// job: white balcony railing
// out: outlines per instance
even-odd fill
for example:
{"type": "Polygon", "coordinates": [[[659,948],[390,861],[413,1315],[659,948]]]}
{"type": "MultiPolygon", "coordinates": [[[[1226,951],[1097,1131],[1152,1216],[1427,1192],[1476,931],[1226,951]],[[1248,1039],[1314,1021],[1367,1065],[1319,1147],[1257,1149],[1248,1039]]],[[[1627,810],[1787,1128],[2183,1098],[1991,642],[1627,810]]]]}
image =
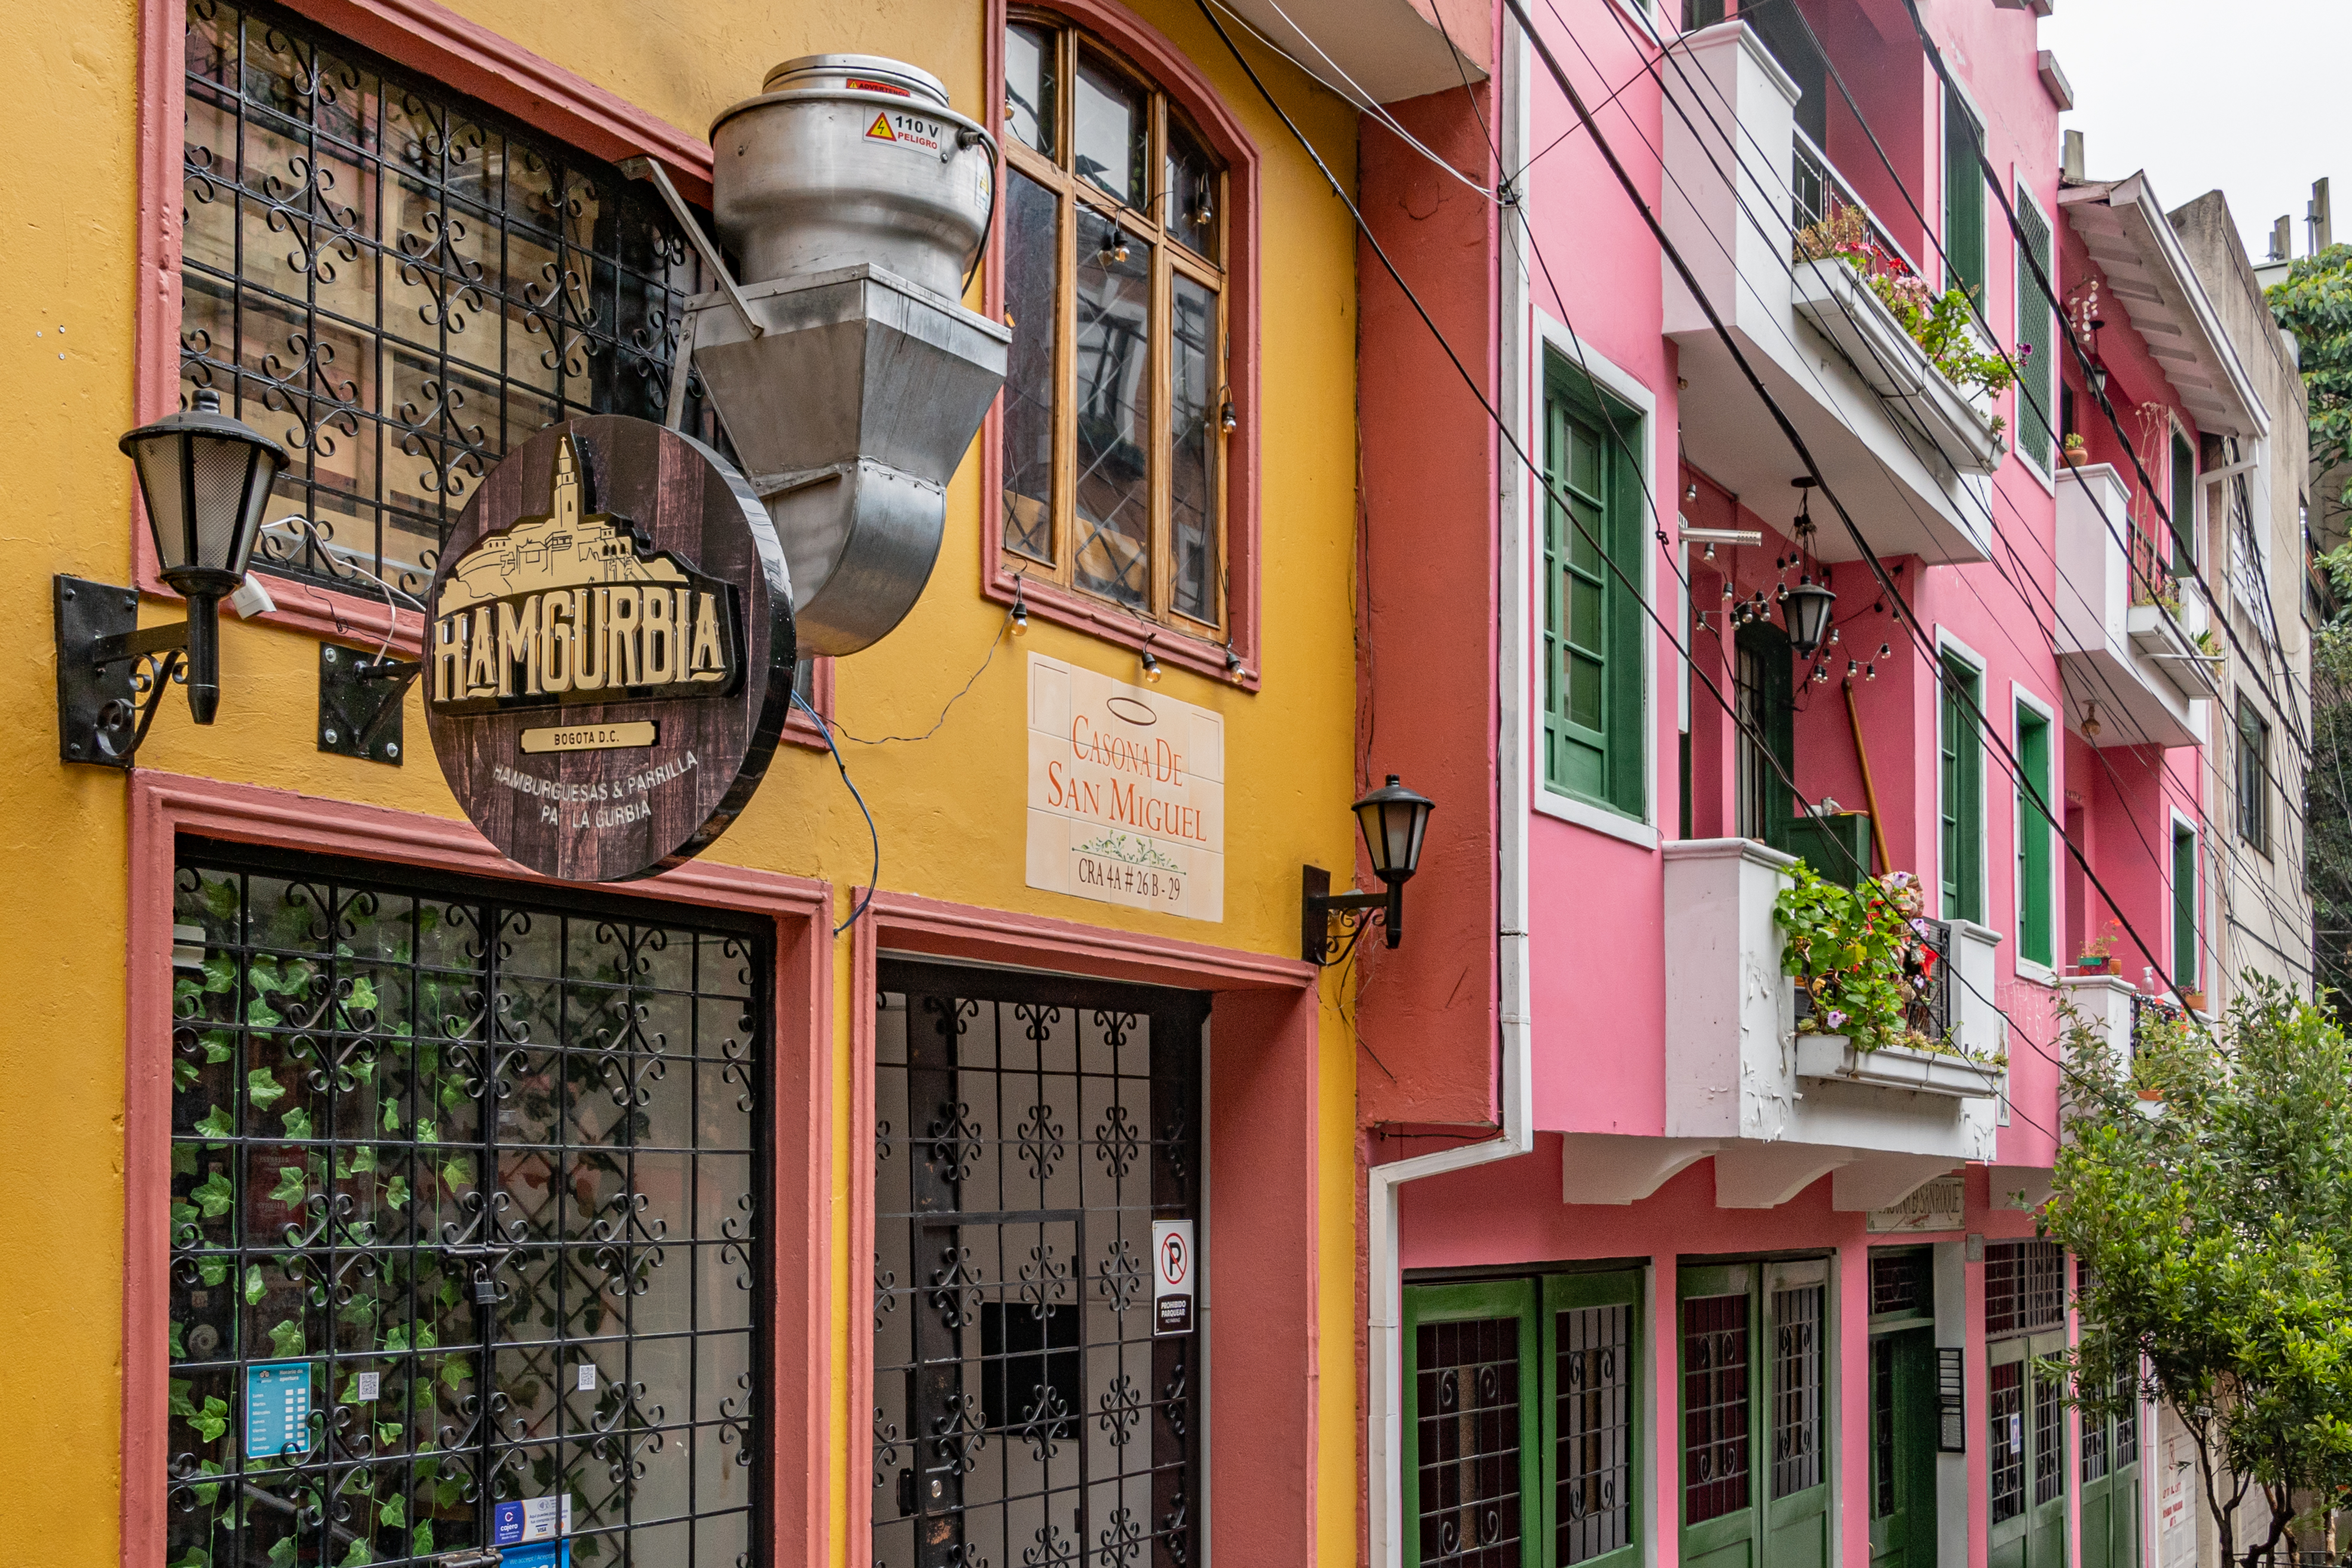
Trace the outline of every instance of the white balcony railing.
{"type": "Polygon", "coordinates": [[[2196,638],[2209,622],[2206,606],[2193,582],[2173,584],[2178,608],[2149,601],[2151,571],[2146,562],[2136,566],[2126,542],[2133,537],[2126,486],[2111,465],[2084,465],[2057,474],[2057,651],[2071,678],[2066,681],[2069,727],[2096,746],[2190,746],[2205,744],[2213,676],[2196,638]]]}
{"type": "MultiPolygon", "coordinates": [[[[1794,988],[1780,970],[1784,937],[1773,916],[1774,900],[1790,885],[1791,858],[1751,840],[1683,841],[1664,847],[1666,1137],[1713,1145],[1718,1205],[1747,1208],[1781,1203],[1826,1173],[1832,1175],[1833,1206],[1847,1210],[1887,1208],[1929,1179],[1962,1163],[1993,1158],[1997,1099],[2005,1079],[1998,1066],[1906,1049],[1854,1052],[1843,1039],[1796,1034],[1794,988]]],[[[1953,921],[1950,1011],[1954,1044],[1979,1058],[1998,1056],[2004,1043],[2003,1022],[1991,1004],[1997,934],[1969,922],[1953,921]]]]}

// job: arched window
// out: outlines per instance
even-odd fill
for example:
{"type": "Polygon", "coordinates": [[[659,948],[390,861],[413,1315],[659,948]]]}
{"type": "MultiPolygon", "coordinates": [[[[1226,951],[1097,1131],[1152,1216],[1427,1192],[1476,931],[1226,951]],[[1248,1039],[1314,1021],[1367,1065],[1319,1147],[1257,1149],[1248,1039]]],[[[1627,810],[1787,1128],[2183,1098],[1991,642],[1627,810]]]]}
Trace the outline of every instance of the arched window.
{"type": "Polygon", "coordinates": [[[1224,171],[1171,97],[1100,41],[1051,14],[1013,12],[1005,35],[1004,312],[1013,331],[1002,430],[1001,551],[1005,571],[1066,586],[1182,633],[1219,642],[1227,638],[1223,440],[1228,426],[1224,171]]]}

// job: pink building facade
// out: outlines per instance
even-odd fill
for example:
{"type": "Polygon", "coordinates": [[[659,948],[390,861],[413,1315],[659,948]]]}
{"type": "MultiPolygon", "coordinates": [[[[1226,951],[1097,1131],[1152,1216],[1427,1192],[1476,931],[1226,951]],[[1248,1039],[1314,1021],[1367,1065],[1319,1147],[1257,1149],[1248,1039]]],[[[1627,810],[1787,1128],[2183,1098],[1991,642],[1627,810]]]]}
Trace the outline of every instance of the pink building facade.
{"type": "Polygon", "coordinates": [[[2122,1050],[2150,1008],[2219,1009],[2227,981],[2211,960],[2218,854],[2205,752],[2229,740],[2215,674],[2216,471],[2269,420],[2146,180],[2098,185],[2061,172],[2064,76],[2036,40],[2037,8],[1988,0],[1591,0],[1505,4],[1483,43],[1492,71],[1366,121],[1362,149],[1363,750],[1374,772],[1400,772],[1439,800],[1404,950],[1364,961],[1356,1020],[1367,1211],[1366,1557],[1373,1564],[1604,1563],[1610,1568],[2121,1568],[2158,1560],[2154,1417],[2087,1422],[2032,1363],[2073,1335],[2071,1260],[2034,1235],[2061,1129],[2061,1029],[2070,1008],[2122,1050]],[[1936,980],[1908,1021],[1934,1047],[1858,1050],[1803,1020],[1773,910],[1799,860],[1834,883],[1904,872],[1916,879],[1936,980]],[[1955,290],[1973,301],[1933,355],[1892,309],[1955,290]],[[1799,616],[1816,585],[1835,595],[1818,636],[1799,616]]]}

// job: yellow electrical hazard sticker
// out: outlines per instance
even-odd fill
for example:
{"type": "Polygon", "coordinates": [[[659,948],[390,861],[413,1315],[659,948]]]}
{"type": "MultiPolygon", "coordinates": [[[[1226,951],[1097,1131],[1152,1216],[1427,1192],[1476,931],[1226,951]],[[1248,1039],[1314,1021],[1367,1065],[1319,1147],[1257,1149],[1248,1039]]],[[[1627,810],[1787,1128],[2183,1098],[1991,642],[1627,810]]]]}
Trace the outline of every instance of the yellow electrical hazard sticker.
{"type": "Polygon", "coordinates": [[[907,112],[880,111],[864,134],[864,139],[889,144],[906,151],[939,157],[950,134],[949,128],[941,122],[907,112]]]}

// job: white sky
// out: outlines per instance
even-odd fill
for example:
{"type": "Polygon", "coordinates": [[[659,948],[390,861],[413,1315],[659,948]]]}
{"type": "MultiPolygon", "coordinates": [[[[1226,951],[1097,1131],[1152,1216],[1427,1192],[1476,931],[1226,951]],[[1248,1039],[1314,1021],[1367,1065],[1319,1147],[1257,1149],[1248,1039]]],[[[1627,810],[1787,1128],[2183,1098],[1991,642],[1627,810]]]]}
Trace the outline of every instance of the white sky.
{"type": "Polygon", "coordinates": [[[2347,134],[2345,72],[2352,66],[2352,4],[2331,0],[2055,0],[2055,13],[2040,23],[2040,35],[2073,86],[2077,108],[2061,118],[2063,127],[2086,134],[2086,173],[2095,179],[2122,178],[2144,167],[2166,207],[2175,208],[2212,188],[2223,189],[2253,261],[2266,258],[2271,223],[2283,213],[2294,218],[2294,256],[2309,248],[2305,219],[2312,181],[2330,176],[2335,239],[2352,242],[2352,135],[2347,134]]]}

